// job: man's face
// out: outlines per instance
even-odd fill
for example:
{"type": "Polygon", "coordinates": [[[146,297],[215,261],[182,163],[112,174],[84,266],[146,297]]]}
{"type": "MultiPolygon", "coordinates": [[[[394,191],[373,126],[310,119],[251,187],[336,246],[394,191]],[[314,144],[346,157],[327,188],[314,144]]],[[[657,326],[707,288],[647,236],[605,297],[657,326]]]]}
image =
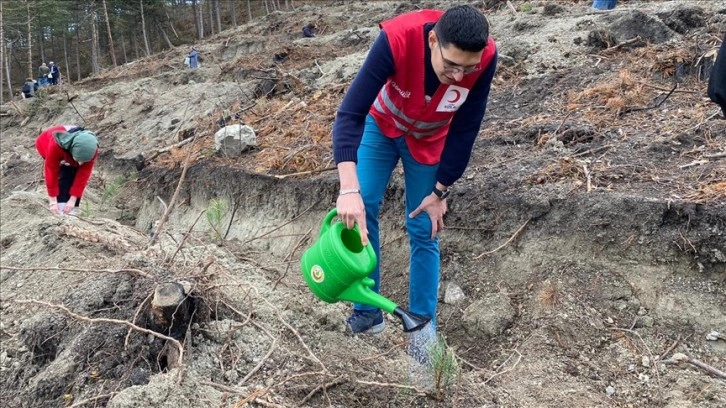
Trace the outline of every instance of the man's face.
{"type": "Polygon", "coordinates": [[[431,59],[432,65],[440,82],[448,85],[456,83],[462,80],[464,76],[474,72],[480,69],[479,64],[482,56],[483,50],[479,52],[472,52],[459,49],[452,44],[446,47],[442,46],[434,30],[429,31],[428,43],[431,51],[431,59]]]}

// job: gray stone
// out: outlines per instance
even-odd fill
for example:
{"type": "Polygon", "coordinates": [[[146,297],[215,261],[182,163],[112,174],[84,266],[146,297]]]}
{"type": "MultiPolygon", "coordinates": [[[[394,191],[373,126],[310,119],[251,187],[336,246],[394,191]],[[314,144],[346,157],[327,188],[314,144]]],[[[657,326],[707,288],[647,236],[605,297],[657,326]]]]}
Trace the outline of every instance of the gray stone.
{"type": "Polygon", "coordinates": [[[510,304],[509,299],[505,294],[499,293],[485,294],[483,298],[473,303],[466,308],[463,315],[463,320],[466,330],[469,334],[490,337],[500,335],[506,329],[512,325],[515,314],[515,310],[510,304]]]}
{"type": "Polygon", "coordinates": [[[449,282],[446,286],[444,297],[444,303],[452,305],[460,303],[466,298],[466,296],[461,288],[455,283],[449,282]]]}
{"type": "Polygon", "coordinates": [[[246,125],[235,124],[235,125],[226,126],[215,133],[215,149],[225,157],[238,157],[246,150],[252,147],[256,147],[257,143],[256,136],[253,128],[246,125]]]}

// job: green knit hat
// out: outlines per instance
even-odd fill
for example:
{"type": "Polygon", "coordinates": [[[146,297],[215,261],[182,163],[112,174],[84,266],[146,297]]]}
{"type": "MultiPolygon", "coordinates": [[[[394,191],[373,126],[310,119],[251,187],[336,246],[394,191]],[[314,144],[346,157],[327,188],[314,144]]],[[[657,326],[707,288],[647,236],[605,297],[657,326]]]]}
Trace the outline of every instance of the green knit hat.
{"type": "Polygon", "coordinates": [[[80,130],[73,132],[56,132],[54,136],[58,144],[64,149],[70,152],[75,161],[82,162],[90,162],[95,156],[99,143],[94,133],[86,130],[80,130]]]}

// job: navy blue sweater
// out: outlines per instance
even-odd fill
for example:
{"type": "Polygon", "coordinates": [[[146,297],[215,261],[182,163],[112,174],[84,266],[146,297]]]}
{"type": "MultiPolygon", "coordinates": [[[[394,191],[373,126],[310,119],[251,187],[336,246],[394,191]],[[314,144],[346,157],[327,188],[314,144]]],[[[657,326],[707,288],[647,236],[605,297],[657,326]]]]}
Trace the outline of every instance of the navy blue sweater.
{"type": "Polygon", "coordinates": [[[709,80],[708,90],[708,94],[711,100],[720,106],[725,117],[726,115],[726,35],[725,35],[709,80]]]}
{"type": "MultiPolygon", "coordinates": [[[[371,106],[381,89],[395,70],[392,52],[385,32],[382,30],[369,52],[360,70],[353,81],[338,110],[333,127],[333,145],[335,162],[353,161],[357,163],[357,150],[361,140],[367,115],[371,106]]],[[[465,101],[452,118],[438,170],[437,181],[447,186],[452,184],[461,177],[468,164],[474,142],[479,131],[485,112],[489,92],[496,68],[497,55],[480,76],[465,101]]],[[[425,95],[432,96],[441,84],[431,64],[431,52],[429,47],[425,45],[425,95]]],[[[433,22],[425,25],[423,41],[427,41],[429,31],[433,28],[433,22]]]]}

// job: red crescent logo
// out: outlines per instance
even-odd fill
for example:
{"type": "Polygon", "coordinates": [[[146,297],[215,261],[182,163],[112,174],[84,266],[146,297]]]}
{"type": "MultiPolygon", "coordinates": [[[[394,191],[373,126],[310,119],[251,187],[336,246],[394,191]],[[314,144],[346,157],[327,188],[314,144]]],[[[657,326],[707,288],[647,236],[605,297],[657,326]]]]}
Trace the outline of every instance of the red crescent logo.
{"type": "Polygon", "coordinates": [[[447,101],[450,103],[455,103],[460,99],[461,95],[460,91],[455,89],[452,89],[450,92],[454,94],[455,94],[454,98],[447,101]]]}

